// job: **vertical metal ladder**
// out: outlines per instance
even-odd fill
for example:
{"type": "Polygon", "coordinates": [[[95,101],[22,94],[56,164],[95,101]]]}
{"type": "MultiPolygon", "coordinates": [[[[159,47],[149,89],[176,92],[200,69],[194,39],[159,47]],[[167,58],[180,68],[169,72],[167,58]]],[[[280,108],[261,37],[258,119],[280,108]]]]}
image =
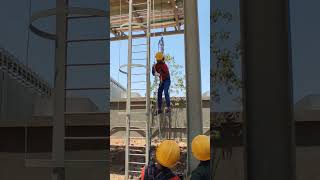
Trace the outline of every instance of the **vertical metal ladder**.
{"type": "Polygon", "coordinates": [[[127,87],[126,116],[125,159],[125,179],[137,179],[141,174],[141,169],[149,162],[150,134],[149,122],[150,120],[150,22],[151,0],[145,0],[145,2],[134,3],[133,0],[129,0],[129,22],[121,26],[121,28],[126,27],[128,28],[128,63],[120,66],[119,71],[127,75],[127,87]],[[141,28],[139,29],[146,34],[143,38],[135,39],[131,38],[135,27],[141,28]],[[144,92],[143,96],[144,100],[139,102],[137,99],[133,102],[132,94],[144,92]],[[143,132],[143,137],[139,137],[134,133],[135,131],[143,132]],[[135,143],[140,140],[146,142],[142,146],[135,143]],[[137,17],[143,16],[143,13],[147,18],[143,20],[141,17],[138,21],[137,17]],[[137,20],[137,22],[133,22],[133,15],[137,20]],[[126,67],[127,70],[122,70],[126,67]]]}
{"type": "MultiPolygon", "coordinates": [[[[69,84],[67,80],[69,72],[73,72],[70,70],[78,68],[78,71],[88,68],[95,69],[93,68],[108,69],[109,64],[107,57],[104,59],[99,59],[99,63],[95,58],[93,63],[89,62],[83,63],[73,62],[76,60],[71,61],[67,56],[66,60],[65,69],[65,75],[66,79],[65,86],[65,94],[69,92],[87,92],[104,91],[107,96],[107,91],[111,87],[107,86],[108,78],[104,76],[106,84],[98,83],[101,85],[84,85],[87,83],[81,83],[81,85],[73,86],[69,84]]],[[[67,55],[70,44],[77,44],[77,45],[96,42],[108,44],[106,43],[110,40],[106,37],[73,39],[68,39],[68,33],[69,35],[68,28],[69,24],[72,21],[87,19],[102,18],[107,18],[108,14],[103,10],[95,9],[91,9],[92,13],[89,16],[85,16],[79,13],[81,15],[71,15],[67,16],[66,21],[67,31],[66,50],[67,55]]],[[[75,142],[96,141],[101,142],[110,140],[106,131],[103,132],[95,132],[101,135],[82,135],[82,136],[71,134],[73,133],[67,133],[64,138],[65,144],[75,142]]],[[[100,109],[100,112],[67,112],[67,108],[65,111],[65,115],[73,115],[78,116],[84,118],[84,116],[101,117],[107,115],[107,109],[100,109]]],[[[109,160],[105,159],[87,160],[76,159],[71,162],[80,163],[89,163],[93,166],[102,166],[106,167],[109,160]]],[[[107,128],[107,118],[104,118],[106,122],[102,124],[107,128]]],[[[66,101],[67,99],[66,95],[65,95],[64,102],[66,107],[67,105],[66,101]]],[[[89,72],[85,77],[90,77],[89,72]]],[[[65,129],[69,127],[65,125],[65,129]]],[[[94,79],[95,77],[91,77],[94,79]]]]}
{"type": "Polygon", "coordinates": [[[68,71],[68,68],[83,67],[89,67],[98,66],[107,68],[109,65],[108,59],[103,59],[103,62],[99,63],[68,63],[67,58],[68,45],[72,43],[98,42],[103,42],[107,43],[108,39],[107,37],[97,38],[75,39],[68,39],[68,23],[72,20],[90,18],[108,18],[108,13],[104,10],[91,8],[71,7],[68,5],[68,1],[61,0],[57,0],[57,8],[55,9],[44,10],[33,14],[30,19],[34,20],[30,23],[30,29],[37,35],[46,39],[54,40],[56,43],[56,71],[54,95],[56,103],[55,108],[59,110],[54,112],[53,129],[52,157],[48,159],[34,159],[25,157],[25,165],[28,167],[43,167],[52,168],[53,175],[53,179],[64,178],[64,167],[100,167],[103,169],[107,167],[109,160],[107,159],[66,159],[65,156],[66,149],[65,148],[66,141],[108,141],[109,139],[108,134],[104,132],[99,133],[103,135],[94,135],[90,136],[86,135],[79,135],[69,134],[65,135],[65,129],[67,124],[64,120],[66,119],[65,116],[71,116],[83,117],[86,115],[98,115],[106,118],[103,124],[107,124],[106,112],[88,112],[84,113],[78,112],[67,113],[65,108],[66,102],[65,96],[68,91],[95,90],[103,90],[107,91],[109,88],[107,85],[107,78],[106,80],[106,84],[101,87],[73,87],[67,86],[66,79],[66,75],[68,71]],[[32,24],[32,22],[41,18],[51,16],[53,13],[57,15],[57,34],[51,34],[41,30],[32,24]],[[61,13],[61,9],[66,10],[65,13],[61,13]]]}

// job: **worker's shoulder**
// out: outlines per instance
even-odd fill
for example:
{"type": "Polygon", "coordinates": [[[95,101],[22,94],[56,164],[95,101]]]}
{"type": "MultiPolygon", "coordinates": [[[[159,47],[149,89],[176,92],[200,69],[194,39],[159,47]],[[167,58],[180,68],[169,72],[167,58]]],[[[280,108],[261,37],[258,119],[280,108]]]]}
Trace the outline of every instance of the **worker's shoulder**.
{"type": "Polygon", "coordinates": [[[196,180],[200,179],[203,180],[207,180],[207,179],[209,180],[210,176],[210,168],[206,166],[198,166],[191,174],[191,180],[196,180]]]}
{"type": "Polygon", "coordinates": [[[202,179],[202,173],[198,170],[197,169],[195,170],[191,173],[191,177],[190,180],[198,180],[202,179]]]}

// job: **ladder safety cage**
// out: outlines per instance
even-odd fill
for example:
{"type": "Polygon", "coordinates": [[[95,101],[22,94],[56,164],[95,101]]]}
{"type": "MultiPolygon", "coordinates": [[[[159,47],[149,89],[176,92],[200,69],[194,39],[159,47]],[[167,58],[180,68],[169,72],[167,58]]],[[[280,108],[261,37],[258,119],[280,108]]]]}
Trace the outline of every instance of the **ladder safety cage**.
{"type": "MultiPolygon", "coordinates": [[[[66,8],[66,13],[65,22],[57,22],[62,27],[66,27],[66,35],[64,41],[66,49],[63,55],[65,56],[64,69],[60,69],[64,74],[64,83],[61,87],[65,87],[62,89],[65,93],[63,101],[65,107],[66,105],[66,97],[67,91],[79,91],[83,90],[87,91],[94,90],[103,90],[107,91],[110,89],[107,78],[105,80],[105,84],[101,87],[67,87],[67,83],[66,81],[69,67],[95,67],[99,66],[107,69],[110,64],[107,58],[101,63],[72,63],[68,64],[68,45],[71,43],[81,43],[103,41],[107,43],[110,39],[106,37],[100,38],[74,39],[68,39],[68,30],[69,22],[77,19],[96,18],[108,18],[108,12],[104,10],[99,9],[75,7],[70,7],[66,1],[64,5],[66,8]]],[[[59,149],[59,152],[55,155],[56,151],[52,150],[52,159],[36,159],[27,157],[28,151],[27,146],[27,142],[26,140],[25,161],[26,167],[43,167],[52,168],[75,167],[107,167],[109,160],[107,159],[65,159],[64,154],[66,151],[65,147],[66,141],[103,141],[108,142],[109,138],[105,131],[99,134],[105,134],[105,136],[83,136],[79,135],[75,136],[70,133],[68,133],[61,138],[53,138],[52,147],[54,149],[59,149]],[[62,158],[60,157],[62,151],[62,158]]],[[[30,15],[29,30],[35,34],[45,39],[56,41],[59,39],[58,34],[54,34],[44,31],[33,24],[36,20],[52,16],[57,16],[59,7],[42,11],[36,12],[31,15],[31,0],[29,9],[30,15]]],[[[30,84],[34,84],[44,90],[45,94],[52,94],[47,84],[43,83],[43,81],[38,79],[24,67],[17,65],[18,73],[22,74],[22,80],[30,84]]],[[[101,112],[88,112],[90,113],[75,112],[67,113],[65,108],[64,114],[58,116],[66,117],[66,115],[77,115],[81,116],[86,115],[102,115],[106,117],[107,113],[101,112]]],[[[52,128],[65,131],[67,126],[66,118],[63,118],[64,122],[62,123],[53,123],[53,126],[60,126],[52,128]]],[[[1,57],[6,57],[5,59],[0,58],[0,65],[4,64],[5,65],[8,58],[2,54],[2,50],[0,50],[1,57]]],[[[57,131],[53,131],[53,137],[57,136],[57,131]]],[[[103,126],[107,124],[107,117],[105,122],[103,122],[103,126]]],[[[28,128],[28,123],[26,123],[26,128],[28,128]]],[[[55,60],[57,61],[57,56],[55,60]]],[[[28,44],[29,46],[29,39],[28,44]]]]}

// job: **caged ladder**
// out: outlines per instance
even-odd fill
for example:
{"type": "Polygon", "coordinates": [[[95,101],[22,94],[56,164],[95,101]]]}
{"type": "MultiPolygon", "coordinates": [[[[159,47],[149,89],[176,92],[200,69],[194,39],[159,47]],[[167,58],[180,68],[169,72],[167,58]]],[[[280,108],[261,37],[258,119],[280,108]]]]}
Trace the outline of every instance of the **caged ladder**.
{"type": "Polygon", "coordinates": [[[126,115],[125,160],[125,179],[137,179],[141,174],[141,170],[149,161],[149,150],[151,145],[149,124],[150,118],[150,22],[151,0],[141,0],[138,2],[133,0],[129,0],[129,22],[125,24],[121,25],[121,29],[128,28],[128,60],[127,64],[121,65],[119,69],[120,72],[127,75],[127,93],[126,110],[125,115],[126,115]],[[137,32],[136,29],[140,29],[145,35],[144,37],[137,39],[132,37],[133,31],[137,32]],[[140,101],[131,97],[133,93],[145,93],[144,100],[140,101]],[[134,132],[142,132],[143,136],[138,137],[134,132]],[[140,140],[145,145],[137,145],[136,142],[140,140]],[[137,20],[133,23],[133,17],[137,20]],[[140,18],[144,16],[146,18],[140,18]]]}
{"type": "MultiPolygon", "coordinates": [[[[104,84],[97,87],[88,87],[88,85],[80,87],[79,84],[68,83],[67,75],[71,68],[79,67],[83,68],[96,67],[98,66],[105,69],[109,64],[108,59],[104,58],[101,63],[69,63],[80,59],[74,58],[72,59],[68,58],[67,53],[70,48],[71,44],[80,44],[91,42],[101,42],[100,47],[104,47],[106,42],[109,40],[107,37],[78,39],[68,39],[68,29],[70,22],[78,19],[107,18],[108,14],[105,10],[92,8],[80,7],[75,7],[69,6],[68,1],[62,0],[57,0],[57,7],[54,9],[43,10],[32,14],[31,21],[29,26],[31,31],[37,35],[43,38],[55,41],[56,46],[55,67],[55,88],[53,92],[53,97],[55,98],[54,113],[52,125],[53,127],[52,134],[52,157],[47,159],[42,159],[28,158],[28,145],[26,140],[25,165],[27,167],[44,167],[52,169],[52,179],[65,179],[65,169],[70,167],[85,168],[99,167],[99,169],[105,169],[110,161],[105,159],[105,155],[100,159],[88,159],[78,158],[67,159],[66,157],[67,147],[75,143],[88,141],[101,142],[101,144],[107,144],[109,138],[105,132],[107,125],[106,112],[87,112],[83,113],[79,112],[66,112],[66,96],[69,92],[90,91],[90,92],[98,90],[103,91],[105,94],[109,89],[108,85],[104,84]],[[102,127],[100,131],[95,134],[89,134],[84,131],[81,133],[72,133],[66,120],[72,117],[77,121],[81,119],[99,118],[99,122],[102,127]],[[56,15],[56,30],[57,34],[51,34],[38,28],[32,23],[39,19],[51,16],[52,15],[56,15]]],[[[80,125],[86,128],[89,127],[90,122],[86,122],[85,125],[80,125]]],[[[104,23],[97,24],[104,27],[105,23],[104,23]]],[[[107,154],[107,149],[104,153],[102,154],[107,154]]],[[[26,123],[26,128],[29,126],[26,123]]]]}

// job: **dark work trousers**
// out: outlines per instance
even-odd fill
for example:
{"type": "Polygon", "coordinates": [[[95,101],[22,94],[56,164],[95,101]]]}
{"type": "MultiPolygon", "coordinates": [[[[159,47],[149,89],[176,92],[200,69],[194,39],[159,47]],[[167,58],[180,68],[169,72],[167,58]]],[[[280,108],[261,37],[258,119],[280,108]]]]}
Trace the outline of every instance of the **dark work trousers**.
{"type": "Polygon", "coordinates": [[[166,105],[169,109],[170,107],[170,102],[169,89],[171,82],[170,78],[165,79],[159,86],[158,91],[158,109],[161,110],[162,108],[162,94],[164,90],[164,92],[166,101],[166,105]]]}

